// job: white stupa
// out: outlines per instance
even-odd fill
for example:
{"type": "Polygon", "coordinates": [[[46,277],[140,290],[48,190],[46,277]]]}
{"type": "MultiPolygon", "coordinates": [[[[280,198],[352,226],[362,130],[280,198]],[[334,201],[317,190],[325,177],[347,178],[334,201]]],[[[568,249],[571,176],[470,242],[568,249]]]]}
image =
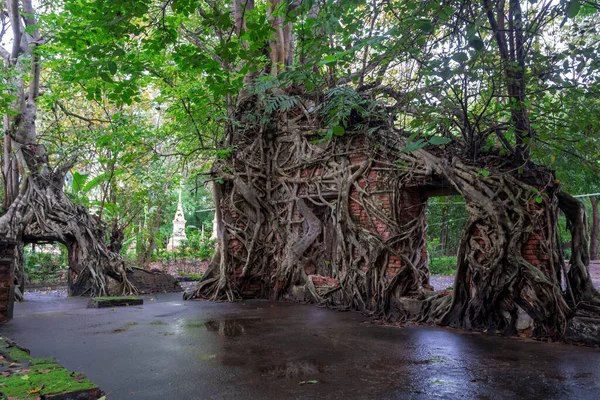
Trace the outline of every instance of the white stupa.
{"type": "Polygon", "coordinates": [[[172,236],[169,241],[167,246],[167,250],[172,251],[176,249],[180,245],[182,241],[187,240],[185,229],[186,222],[183,211],[182,202],[182,192],[180,188],[179,193],[179,198],[178,202],[177,209],[173,222],[173,232],[172,236]]]}

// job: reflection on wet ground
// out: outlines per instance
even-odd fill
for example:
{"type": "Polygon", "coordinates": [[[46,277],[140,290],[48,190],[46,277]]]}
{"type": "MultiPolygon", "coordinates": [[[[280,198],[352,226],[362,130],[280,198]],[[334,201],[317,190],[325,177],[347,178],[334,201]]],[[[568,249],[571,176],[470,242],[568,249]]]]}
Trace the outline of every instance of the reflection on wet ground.
{"type": "Polygon", "coordinates": [[[2,327],[2,333],[30,348],[35,357],[56,357],[67,368],[85,373],[109,394],[106,399],[281,399],[285,398],[344,399],[429,399],[434,398],[457,399],[600,399],[600,351],[594,349],[467,333],[446,329],[415,326],[404,328],[378,326],[357,313],[341,313],[312,306],[254,301],[239,303],[182,302],[179,295],[159,295],[139,308],[86,309],[86,299],[64,299],[16,304],[16,319],[2,327]]]}
{"type": "Polygon", "coordinates": [[[218,333],[218,335],[231,337],[246,334],[248,329],[261,322],[261,318],[233,318],[235,319],[215,320],[208,321],[203,324],[207,331],[218,333]]]}
{"type": "Polygon", "coordinates": [[[316,361],[312,360],[308,361],[304,360],[302,361],[290,361],[283,364],[266,367],[261,370],[262,374],[266,376],[278,378],[287,378],[289,379],[303,377],[315,377],[323,370],[316,361]]]}

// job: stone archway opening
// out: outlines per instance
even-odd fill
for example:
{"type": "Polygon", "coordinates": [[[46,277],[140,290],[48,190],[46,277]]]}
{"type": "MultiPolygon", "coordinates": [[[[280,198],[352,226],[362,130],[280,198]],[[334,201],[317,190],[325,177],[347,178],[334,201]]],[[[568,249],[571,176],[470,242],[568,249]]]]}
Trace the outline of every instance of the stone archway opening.
{"type": "Polygon", "coordinates": [[[458,195],[446,195],[442,196],[432,196],[427,199],[427,245],[429,257],[430,283],[435,290],[448,290],[453,289],[457,266],[457,257],[462,233],[469,216],[465,206],[464,199],[458,195]]]}
{"type": "Polygon", "coordinates": [[[59,242],[47,242],[41,241],[29,243],[24,247],[23,258],[25,287],[28,288],[45,286],[44,287],[64,286],[68,284],[69,280],[69,271],[68,250],[66,246],[59,242]]]}

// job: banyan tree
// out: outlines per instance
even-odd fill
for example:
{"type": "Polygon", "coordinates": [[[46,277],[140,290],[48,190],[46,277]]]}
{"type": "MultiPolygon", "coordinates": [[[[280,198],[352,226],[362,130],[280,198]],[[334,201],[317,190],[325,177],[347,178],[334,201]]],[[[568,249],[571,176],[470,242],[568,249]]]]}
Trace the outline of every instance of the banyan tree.
{"type": "MultiPolygon", "coordinates": [[[[570,70],[595,72],[596,64],[576,63],[598,47],[592,40],[580,54],[570,41],[545,51],[542,31],[558,41],[571,40],[563,26],[578,34],[595,29],[595,6],[578,2],[529,2],[494,0],[451,2],[408,1],[234,0],[228,2],[205,0],[111,2],[100,0],[84,3],[65,0],[64,21],[71,21],[62,37],[76,59],[68,79],[86,79],[101,70],[97,91],[114,89],[116,99],[136,91],[127,85],[155,83],[150,93],[161,92],[161,101],[182,104],[175,117],[189,120],[190,137],[197,137],[198,148],[185,149],[188,156],[202,150],[218,154],[211,171],[218,226],[218,251],[195,291],[185,297],[230,301],[250,297],[303,301],[362,313],[394,321],[414,321],[511,334],[521,330],[543,338],[561,339],[576,317],[597,317],[600,298],[590,279],[585,211],[577,200],[563,192],[553,170],[533,163],[532,148],[542,142],[539,131],[552,125],[539,116],[554,111],[538,100],[558,103],[551,93],[567,86],[580,88],[583,99],[595,82],[563,81],[570,70]],[[426,206],[428,197],[457,194],[464,199],[469,218],[461,234],[456,279],[452,291],[436,291],[429,283],[426,206]],[[566,216],[572,236],[571,261],[564,263],[557,227],[559,209],[566,216]],[[203,132],[204,124],[213,130],[211,143],[203,132]],[[583,9],[582,21],[569,22],[583,9]]],[[[104,293],[106,276],[120,278],[124,291],[130,291],[121,257],[106,250],[103,233],[86,211],[68,201],[62,192],[62,177],[69,164],[51,168],[35,135],[35,101],[38,96],[39,69],[33,47],[40,45],[30,1],[22,0],[26,18],[19,19],[18,9],[9,9],[18,43],[13,54],[1,54],[13,68],[24,51],[33,61],[31,79],[20,80],[16,111],[5,125],[5,200],[8,211],[0,220],[0,233],[21,243],[42,238],[66,242],[84,292],[104,293]]]]}
{"type": "Polygon", "coordinates": [[[473,164],[452,144],[406,152],[406,136],[377,120],[374,132],[365,121],[349,126],[345,136],[319,143],[320,116],[298,106],[274,116],[276,122],[267,127],[249,122],[239,115],[245,129],[236,133],[239,150],[214,165],[212,173],[221,184],[216,184],[219,248],[210,268],[192,297],[219,300],[232,300],[250,297],[306,301],[341,309],[356,310],[395,321],[409,320],[433,322],[461,328],[516,333],[517,323],[529,316],[535,337],[561,338],[569,320],[576,315],[595,315],[600,299],[590,280],[585,212],[581,203],[562,191],[551,170],[529,163],[523,167],[493,153],[481,156],[473,164]],[[435,292],[429,282],[426,209],[427,197],[443,195],[462,195],[469,215],[461,236],[454,290],[435,292]],[[557,229],[559,209],[566,215],[573,238],[570,264],[566,266],[557,229]]]}
{"type": "Polygon", "coordinates": [[[67,247],[69,268],[69,292],[73,295],[102,295],[108,292],[108,276],[119,282],[119,292],[130,293],[135,290],[127,278],[125,265],[121,256],[107,249],[105,228],[85,208],[72,202],[64,193],[65,175],[75,163],[75,159],[63,160],[51,166],[45,146],[39,143],[36,131],[37,101],[40,95],[40,57],[37,49],[44,41],[40,34],[36,13],[31,0],[2,2],[2,36],[11,28],[13,46],[11,52],[0,46],[3,65],[3,71],[7,72],[6,84],[14,98],[7,97],[10,101],[4,105],[7,110],[4,120],[4,146],[3,163],[4,193],[3,214],[0,218],[0,239],[4,242],[16,243],[15,262],[15,274],[17,282],[16,297],[20,297],[24,288],[23,247],[29,243],[61,242],[67,247]]]}
{"type": "MultiPolygon", "coordinates": [[[[468,109],[468,99],[457,105],[442,101],[436,103],[456,119],[460,134],[450,132],[446,127],[420,135],[397,124],[398,111],[411,114],[416,107],[407,93],[385,85],[385,77],[392,69],[392,60],[384,58],[363,64],[364,68],[351,77],[330,81],[327,90],[309,90],[302,83],[294,82],[270,87],[268,75],[247,74],[246,87],[235,102],[229,102],[228,113],[232,120],[223,143],[231,148],[230,156],[216,160],[212,170],[218,226],[218,250],[207,273],[189,298],[233,301],[242,298],[283,299],[308,302],[345,310],[355,310],[392,321],[417,321],[467,329],[514,334],[519,330],[538,338],[562,339],[574,317],[599,316],[600,298],[590,279],[586,221],[583,205],[562,190],[553,170],[532,163],[529,145],[536,139],[528,109],[525,40],[520,3],[485,2],[475,7],[489,24],[490,42],[497,46],[499,71],[498,86],[491,85],[492,96],[508,97],[510,105],[503,121],[490,121],[468,109]],[[469,217],[460,237],[455,283],[451,291],[436,291],[429,283],[426,207],[429,196],[458,195],[464,199],[469,217]],[[571,260],[565,262],[557,227],[559,211],[565,214],[573,239],[571,260]]],[[[274,33],[270,42],[271,64],[264,73],[275,76],[294,67],[294,38],[288,16],[303,2],[277,2],[266,11],[274,33]],[[275,12],[283,7],[289,14],[275,12]]],[[[243,16],[254,8],[254,1],[234,1],[232,13],[238,35],[248,29],[243,16]]],[[[423,85],[412,92],[435,99],[442,87],[423,85]]],[[[318,2],[306,10],[308,17],[319,14],[318,2]]],[[[483,48],[483,41],[476,36],[468,43],[475,48],[483,48]]],[[[418,21],[410,27],[427,31],[430,26],[418,21]]],[[[319,65],[333,65],[343,52],[319,65]]],[[[464,62],[468,57],[463,53],[454,59],[464,62]]],[[[492,98],[481,106],[485,112],[492,98]]]]}

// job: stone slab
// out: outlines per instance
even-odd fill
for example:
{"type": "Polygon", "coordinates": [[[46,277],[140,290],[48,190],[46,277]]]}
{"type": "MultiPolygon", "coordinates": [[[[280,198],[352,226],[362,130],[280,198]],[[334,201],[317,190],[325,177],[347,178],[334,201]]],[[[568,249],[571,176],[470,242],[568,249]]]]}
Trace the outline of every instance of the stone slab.
{"type": "Polygon", "coordinates": [[[98,308],[117,307],[126,306],[143,305],[143,299],[137,297],[129,296],[123,296],[119,297],[99,297],[91,298],[88,303],[88,308],[98,308]]]}
{"type": "Polygon", "coordinates": [[[582,344],[596,347],[600,347],[600,319],[581,317],[576,317],[569,321],[565,338],[567,342],[582,344]]]}

